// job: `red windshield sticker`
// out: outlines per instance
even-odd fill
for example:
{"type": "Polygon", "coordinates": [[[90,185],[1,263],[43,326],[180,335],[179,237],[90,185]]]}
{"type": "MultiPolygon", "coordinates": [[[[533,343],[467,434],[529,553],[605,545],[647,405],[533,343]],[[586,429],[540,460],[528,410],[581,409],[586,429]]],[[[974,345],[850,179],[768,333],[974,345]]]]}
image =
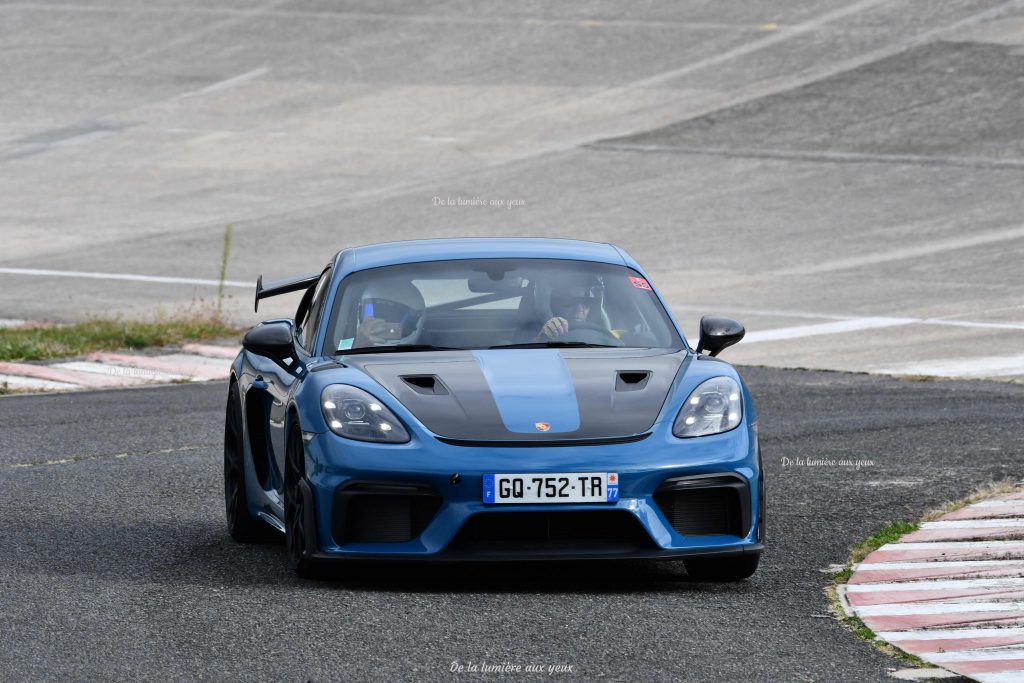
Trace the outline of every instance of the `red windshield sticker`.
{"type": "Polygon", "coordinates": [[[629,279],[632,285],[636,288],[645,290],[649,291],[653,291],[646,279],[638,277],[634,277],[630,276],[629,279]]]}

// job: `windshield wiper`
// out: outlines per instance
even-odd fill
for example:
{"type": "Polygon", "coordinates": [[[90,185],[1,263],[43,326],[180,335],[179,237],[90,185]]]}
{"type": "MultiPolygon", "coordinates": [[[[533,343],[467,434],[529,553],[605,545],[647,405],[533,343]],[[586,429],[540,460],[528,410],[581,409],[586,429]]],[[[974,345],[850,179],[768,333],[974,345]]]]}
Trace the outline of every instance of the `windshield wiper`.
{"type": "Polygon", "coordinates": [[[518,349],[541,348],[623,348],[613,345],[601,344],[573,341],[546,341],[542,342],[536,342],[518,343],[498,345],[487,347],[490,349],[518,349]]]}
{"type": "Polygon", "coordinates": [[[415,352],[460,350],[464,349],[453,347],[443,347],[424,344],[397,344],[372,347],[360,347],[336,352],[336,356],[357,354],[378,353],[415,352]]]}

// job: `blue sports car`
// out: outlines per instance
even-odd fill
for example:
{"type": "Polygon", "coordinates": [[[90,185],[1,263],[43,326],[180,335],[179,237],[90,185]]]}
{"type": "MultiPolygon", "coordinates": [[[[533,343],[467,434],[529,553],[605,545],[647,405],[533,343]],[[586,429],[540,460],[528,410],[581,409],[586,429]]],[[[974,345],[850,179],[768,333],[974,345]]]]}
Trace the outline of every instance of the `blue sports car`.
{"type": "Polygon", "coordinates": [[[763,548],[764,488],[753,399],[734,367],[714,356],[743,337],[743,326],[725,317],[703,317],[697,350],[691,348],[643,269],[614,245],[555,239],[440,239],[371,245],[340,251],[320,273],[256,285],[256,300],[291,292],[304,292],[293,319],[267,320],[248,331],[232,367],[226,413],[224,464],[227,523],[232,538],[249,543],[284,533],[288,559],[300,576],[314,575],[328,561],[399,560],[682,559],[689,575],[702,580],[739,580],[755,572],[763,548]]]}

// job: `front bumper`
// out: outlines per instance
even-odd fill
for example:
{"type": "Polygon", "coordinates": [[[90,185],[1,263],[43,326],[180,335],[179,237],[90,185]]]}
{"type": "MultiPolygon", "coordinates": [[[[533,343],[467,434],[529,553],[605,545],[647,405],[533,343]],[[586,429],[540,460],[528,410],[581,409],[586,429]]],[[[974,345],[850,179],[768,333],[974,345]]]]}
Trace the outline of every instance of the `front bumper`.
{"type": "MultiPolygon", "coordinates": [[[[690,557],[722,557],[761,552],[763,515],[761,473],[755,433],[744,424],[729,433],[685,441],[657,431],[635,443],[605,445],[508,447],[460,446],[414,435],[412,442],[398,446],[355,442],[330,433],[306,435],[307,507],[307,538],[317,538],[314,559],[411,559],[453,561],[608,559],[674,559],[690,557]],[[615,503],[559,504],[486,504],[482,502],[482,476],[489,473],[610,471],[619,473],[619,500],[615,503]],[[697,482],[696,487],[721,489],[736,497],[735,514],[728,526],[711,533],[692,533],[693,516],[679,515],[665,499],[673,491],[693,488],[688,482],[697,482]],[[409,520],[395,516],[395,525],[387,521],[387,496],[408,496],[409,520]],[[376,519],[381,537],[366,532],[350,533],[346,526],[359,514],[376,519]],[[380,496],[384,506],[355,506],[353,499],[380,496]]],[[[698,516],[708,514],[703,503],[698,516]]]]}

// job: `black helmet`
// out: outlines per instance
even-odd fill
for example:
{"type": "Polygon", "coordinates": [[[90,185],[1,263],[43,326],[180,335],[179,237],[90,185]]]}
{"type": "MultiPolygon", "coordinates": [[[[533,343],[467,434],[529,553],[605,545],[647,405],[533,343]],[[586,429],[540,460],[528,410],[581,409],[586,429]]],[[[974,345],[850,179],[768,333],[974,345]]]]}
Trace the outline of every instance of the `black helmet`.
{"type": "Polygon", "coordinates": [[[581,303],[593,309],[601,304],[600,285],[589,285],[578,284],[567,287],[554,289],[551,295],[551,305],[554,312],[567,310],[581,303]]]}

